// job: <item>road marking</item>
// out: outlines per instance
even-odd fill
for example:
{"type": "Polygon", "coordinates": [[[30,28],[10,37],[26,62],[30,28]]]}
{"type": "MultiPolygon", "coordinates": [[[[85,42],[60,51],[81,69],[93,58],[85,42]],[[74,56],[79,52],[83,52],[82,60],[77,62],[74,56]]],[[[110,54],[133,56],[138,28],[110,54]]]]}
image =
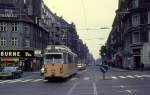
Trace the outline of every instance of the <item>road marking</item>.
{"type": "Polygon", "coordinates": [[[121,76],[117,76],[124,79],[127,77],[121,76]]]}
{"type": "Polygon", "coordinates": [[[33,80],[34,79],[29,79],[21,81],[23,83],[33,80]]]}
{"type": "Polygon", "coordinates": [[[9,82],[6,83],[13,83],[23,81],[19,79],[15,79],[17,80],[13,80],[9,82]]]}
{"type": "Polygon", "coordinates": [[[79,79],[75,77],[73,78],[69,79],[72,81],[79,79]]]}
{"type": "Polygon", "coordinates": [[[113,79],[119,79],[117,77],[113,76],[110,77],[113,79]]]}
{"type": "Polygon", "coordinates": [[[144,78],[141,78],[142,81],[144,78]]]}
{"type": "Polygon", "coordinates": [[[124,90],[130,94],[132,94],[132,91],[130,90],[124,90]]]}
{"type": "Polygon", "coordinates": [[[123,85],[119,85],[121,86],[113,86],[111,87],[122,88],[122,89],[126,87],[123,85]]]}
{"type": "Polygon", "coordinates": [[[135,77],[139,78],[144,77],[139,75],[134,75],[135,77]]]}
{"type": "Polygon", "coordinates": [[[37,82],[42,80],[44,79],[38,79],[31,81],[32,82],[37,82]]]}
{"type": "Polygon", "coordinates": [[[67,94],[67,95],[71,95],[74,90],[76,87],[78,83],[76,82],[71,88],[67,94]]]}
{"type": "Polygon", "coordinates": [[[98,95],[97,90],[97,88],[95,82],[93,82],[94,94],[94,95],[98,95]]]}
{"type": "Polygon", "coordinates": [[[12,81],[13,80],[7,80],[0,82],[1,84],[4,83],[12,81]]]}
{"type": "Polygon", "coordinates": [[[125,77],[131,78],[135,78],[133,76],[129,75],[125,77]]]}
{"type": "Polygon", "coordinates": [[[143,75],[141,76],[150,78],[150,75],[143,75]]]}
{"type": "Polygon", "coordinates": [[[86,80],[90,80],[90,77],[85,77],[82,79],[86,80]]]}

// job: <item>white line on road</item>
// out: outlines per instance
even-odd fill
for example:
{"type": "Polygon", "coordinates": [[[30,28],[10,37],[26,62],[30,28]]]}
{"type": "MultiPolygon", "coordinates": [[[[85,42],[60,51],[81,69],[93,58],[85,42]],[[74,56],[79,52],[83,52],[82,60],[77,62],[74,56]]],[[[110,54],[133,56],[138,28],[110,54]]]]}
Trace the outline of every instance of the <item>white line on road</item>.
{"type": "Polygon", "coordinates": [[[141,76],[150,78],[150,75],[143,75],[141,76]]]}
{"type": "Polygon", "coordinates": [[[33,81],[30,82],[37,82],[42,80],[44,79],[37,79],[33,81]]]}
{"type": "Polygon", "coordinates": [[[98,95],[97,90],[97,88],[95,82],[93,82],[94,94],[94,95],[98,95]]]}
{"type": "Polygon", "coordinates": [[[76,87],[78,83],[76,82],[71,88],[67,94],[67,95],[71,95],[73,91],[76,87]]]}
{"type": "Polygon", "coordinates": [[[124,90],[127,92],[132,95],[132,91],[127,89],[128,90],[124,90]]]}
{"type": "Polygon", "coordinates": [[[7,80],[0,82],[0,83],[4,83],[12,81],[13,80],[7,80]]]}
{"type": "Polygon", "coordinates": [[[113,79],[119,79],[117,77],[113,76],[110,77],[113,79]]]}
{"type": "Polygon", "coordinates": [[[134,75],[135,77],[139,78],[144,77],[139,75],[134,75]]]}
{"type": "Polygon", "coordinates": [[[121,76],[117,76],[124,79],[127,77],[121,76]]]}
{"type": "Polygon", "coordinates": [[[131,78],[135,78],[133,76],[129,75],[125,77],[131,78]]]}
{"type": "Polygon", "coordinates": [[[6,83],[13,83],[22,81],[23,80],[15,79],[17,80],[13,80],[9,82],[6,83]]]}
{"type": "Polygon", "coordinates": [[[22,83],[27,82],[32,80],[34,79],[30,79],[22,81],[21,80],[22,83]]]}
{"type": "Polygon", "coordinates": [[[82,79],[86,80],[90,80],[90,77],[85,77],[82,79]]]}

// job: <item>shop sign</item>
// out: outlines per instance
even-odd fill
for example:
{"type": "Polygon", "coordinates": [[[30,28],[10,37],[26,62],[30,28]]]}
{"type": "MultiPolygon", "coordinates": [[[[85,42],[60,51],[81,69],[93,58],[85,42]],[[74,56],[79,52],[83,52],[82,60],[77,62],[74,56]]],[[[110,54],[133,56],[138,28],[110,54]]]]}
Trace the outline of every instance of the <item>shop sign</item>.
{"type": "Polygon", "coordinates": [[[2,10],[1,8],[0,12],[1,11],[0,17],[3,18],[17,18],[18,16],[19,15],[15,14],[15,10],[8,9],[4,9],[2,10]]]}
{"type": "Polygon", "coordinates": [[[17,58],[0,58],[0,61],[4,62],[15,61],[16,61],[16,62],[20,60],[17,58]]]}
{"type": "Polygon", "coordinates": [[[30,50],[0,50],[0,57],[34,57],[34,51],[30,50]]]}

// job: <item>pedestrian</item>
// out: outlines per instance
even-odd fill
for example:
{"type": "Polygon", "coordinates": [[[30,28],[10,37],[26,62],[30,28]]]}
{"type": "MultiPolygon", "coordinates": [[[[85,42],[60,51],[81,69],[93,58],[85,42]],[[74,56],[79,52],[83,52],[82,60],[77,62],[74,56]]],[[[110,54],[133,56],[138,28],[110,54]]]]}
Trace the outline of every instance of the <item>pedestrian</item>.
{"type": "Polygon", "coordinates": [[[145,70],[144,69],[144,65],[145,64],[141,63],[141,71],[145,70]]]}

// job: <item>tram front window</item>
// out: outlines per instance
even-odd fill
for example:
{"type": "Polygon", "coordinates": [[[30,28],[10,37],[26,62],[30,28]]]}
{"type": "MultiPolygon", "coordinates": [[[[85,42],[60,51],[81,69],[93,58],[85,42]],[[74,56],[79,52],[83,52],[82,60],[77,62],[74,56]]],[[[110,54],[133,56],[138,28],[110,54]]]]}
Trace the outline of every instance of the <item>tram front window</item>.
{"type": "Polygon", "coordinates": [[[46,54],[46,59],[61,59],[62,57],[62,55],[60,54],[48,54],[47,56],[46,54]]]}
{"type": "Polygon", "coordinates": [[[63,63],[62,54],[48,54],[46,55],[45,56],[45,64],[50,64],[59,63],[63,63]]]}

